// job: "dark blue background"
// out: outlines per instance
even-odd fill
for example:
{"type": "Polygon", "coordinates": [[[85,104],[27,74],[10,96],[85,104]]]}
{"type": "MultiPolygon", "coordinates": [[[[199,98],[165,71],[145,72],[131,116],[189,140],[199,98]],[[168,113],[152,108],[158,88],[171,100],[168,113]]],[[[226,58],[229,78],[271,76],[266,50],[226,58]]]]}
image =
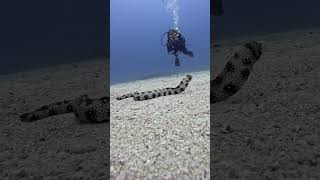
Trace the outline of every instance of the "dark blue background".
{"type": "MultiPolygon", "coordinates": [[[[96,1],[86,0],[66,0],[44,1],[37,0],[27,1],[21,1],[14,0],[10,1],[2,1],[0,8],[0,74],[19,71],[27,69],[76,61],[86,60],[90,58],[105,58],[109,53],[109,1],[101,0],[96,1]]],[[[265,33],[285,31],[296,29],[314,27],[319,27],[320,23],[319,19],[320,15],[319,10],[320,4],[320,0],[309,0],[307,1],[299,0],[225,0],[224,4],[225,14],[220,17],[211,18],[213,24],[212,39],[222,39],[237,36],[244,36],[256,33],[265,33]]]]}
{"type": "Polygon", "coordinates": [[[224,0],[223,4],[224,6],[224,16],[216,16],[211,19],[213,26],[213,30],[211,33],[214,39],[222,39],[255,34],[290,31],[290,30],[299,29],[311,28],[320,26],[320,0],[306,0],[308,1],[301,0],[224,0]]]}
{"type": "Polygon", "coordinates": [[[55,64],[67,63],[75,61],[79,61],[97,58],[104,58],[108,55],[109,33],[109,2],[104,0],[98,0],[94,1],[88,0],[66,0],[42,1],[38,0],[22,1],[11,0],[13,1],[2,1],[0,7],[0,58],[1,62],[0,67],[0,73],[3,74],[13,72],[55,64]]]}

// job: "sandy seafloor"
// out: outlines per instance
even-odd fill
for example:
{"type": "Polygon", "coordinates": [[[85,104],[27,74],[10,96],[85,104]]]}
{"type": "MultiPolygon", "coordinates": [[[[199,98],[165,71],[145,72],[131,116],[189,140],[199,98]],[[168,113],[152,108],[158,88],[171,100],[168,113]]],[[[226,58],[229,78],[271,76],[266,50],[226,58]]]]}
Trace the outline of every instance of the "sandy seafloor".
{"type": "MultiPolygon", "coordinates": [[[[116,101],[115,96],[134,91],[154,89],[171,86],[175,87],[181,80],[182,76],[152,79],[111,86],[111,174],[113,179],[118,178],[153,176],[184,179],[198,177],[209,178],[209,135],[211,139],[210,146],[212,162],[210,169],[210,176],[214,179],[320,179],[320,29],[309,29],[298,31],[257,36],[248,39],[265,41],[266,48],[262,57],[256,64],[247,82],[237,94],[225,101],[211,105],[211,120],[209,124],[208,105],[209,100],[208,73],[192,73],[194,77],[186,91],[181,94],[163,97],[143,102],[135,102],[131,99],[116,101]]],[[[109,123],[99,124],[79,124],[72,114],[54,116],[34,123],[23,123],[19,121],[18,115],[52,102],[70,99],[82,94],[88,94],[93,98],[107,95],[105,61],[89,61],[70,65],[64,65],[0,76],[0,142],[0,179],[81,179],[106,179],[108,169],[109,143],[108,129],[109,123]]],[[[213,61],[211,77],[215,77],[223,67],[235,48],[242,44],[242,38],[215,43],[212,51],[213,61]]]]}
{"type": "Polygon", "coordinates": [[[18,116],[22,113],[28,112],[47,104],[66,99],[72,99],[83,94],[87,94],[91,97],[101,97],[107,95],[106,68],[106,60],[93,60],[68,65],[64,65],[0,76],[0,82],[1,86],[0,95],[0,163],[0,180],[10,179],[14,180],[21,179],[50,179],[54,180],[59,179],[107,179],[108,170],[109,152],[108,146],[109,142],[109,123],[97,124],[80,124],[73,114],[67,114],[50,117],[36,122],[28,123],[24,123],[20,121],[18,116]]]}
{"type": "Polygon", "coordinates": [[[119,101],[115,99],[118,96],[137,91],[139,92],[169,87],[176,87],[186,74],[156,78],[111,86],[110,93],[111,95],[110,100],[111,120],[110,124],[111,132],[110,141],[111,177],[126,178],[175,178],[194,179],[198,177],[202,177],[206,179],[210,177],[209,169],[210,159],[210,137],[210,113],[209,84],[210,76],[209,71],[188,73],[187,74],[192,74],[193,78],[186,90],[180,94],[161,97],[144,101],[135,101],[131,98],[119,101]]]}
{"type": "Polygon", "coordinates": [[[211,75],[213,79],[226,63],[226,56],[232,56],[233,48],[248,40],[256,40],[265,41],[265,47],[262,57],[254,66],[253,71],[246,83],[236,95],[222,102],[211,105],[211,150],[212,164],[210,174],[213,179],[270,179],[274,180],[281,179],[307,179],[320,180],[320,29],[309,29],[289,32],[264,35],[242,39],[235,39],[231,41],[214,43],[215,48],[211,52],[214,60],[211,75]]]}

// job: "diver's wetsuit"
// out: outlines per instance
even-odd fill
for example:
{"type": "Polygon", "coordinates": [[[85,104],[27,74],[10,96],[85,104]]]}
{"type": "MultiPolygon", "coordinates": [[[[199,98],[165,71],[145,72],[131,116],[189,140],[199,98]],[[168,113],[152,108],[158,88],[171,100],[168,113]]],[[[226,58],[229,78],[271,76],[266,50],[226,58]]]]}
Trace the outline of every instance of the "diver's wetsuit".
{"type": "Polygon", "coordinates": [[[176,66],[180,66],[180,64],[178,54],[179,51],[185,53],[183,54],[190,56],[188,57],[192,57],[194,56],[192,52],[188,50],[187,49],[185,46],[185,40],[183,36],[181,34],[177,33],[177,37],[173,38],[171,38],[169,37],[170,33],[168,34],[167,49],[168,53],[172,52],[172,50],[176,58],[175,60],[175,64],[176,66]]]}

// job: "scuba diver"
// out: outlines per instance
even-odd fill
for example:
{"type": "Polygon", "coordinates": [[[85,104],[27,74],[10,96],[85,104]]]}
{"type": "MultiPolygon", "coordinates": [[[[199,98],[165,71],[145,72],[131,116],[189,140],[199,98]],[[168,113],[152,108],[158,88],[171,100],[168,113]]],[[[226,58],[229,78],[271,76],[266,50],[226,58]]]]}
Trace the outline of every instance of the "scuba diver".
{"type": "Polygon", "coordinates": [[[167,43],[163,46],[167,46],[167,52],[175,55],[175,66],[180,66],[180,61],[178,56],[178,52],[181,52],[190,57],[194,57],[193,52],[189,51],[185,46],[185,38],[175,29],[171,29],[163,35],[167,34],[167,43]]]}

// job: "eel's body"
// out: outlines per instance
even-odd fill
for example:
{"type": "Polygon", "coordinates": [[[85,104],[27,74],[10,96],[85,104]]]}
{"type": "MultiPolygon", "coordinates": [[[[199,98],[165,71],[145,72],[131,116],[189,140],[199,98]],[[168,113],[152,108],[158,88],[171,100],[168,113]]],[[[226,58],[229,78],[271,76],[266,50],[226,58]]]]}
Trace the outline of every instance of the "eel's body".
{"type": "Polygon", "coordinates": [[[166,88],[148,91],[142,92],[136,92],[127,94],[116,98],[117,100],[121,100],[127,98],[134,97],[132,98],[136,101],[139,101],[151,99],[163,96],[165,96],[179,94],[184,91],[187,87],[189,83],[192,79],[192,75],[186,75],[188,76],[184,77],[177,87],[173,88],[166,88]]]}
{"type": "Polygon", "coordinates": [[[224,100],[228,98],[238,92],[247,80],[252,70],[254,64],[260,57],[262,53],[262,44],[254,41],[245,44],[244,46],[240,47],[240,49],[234,53],[230,60],[226,64],[223,70],[215,79],[210,81],[210,102],[211,104],[219,102],[224,100]]]}
{"type": "Polygon", "coordinates": [[[23,114],[20,117],[21,121],[30,122],[38,120],[43,119],[50,116],[68,113],[74,113],[77,118],[82,122],[87,123],[93,123],[104,122],[109,121],[110,111],[110,97],[104,97],[96,99],[90,99],[87,95],[83,95],[71,101],[56,102],[42,107],[32,112],[23,114]]]}
{"type": "MultiPolygon", "coordinates": [[[[231,59],[227,63],[223,70],[215,79],[210,81],[210,103],[213,104],[224,100],[230,97],[240,90],[240,89],[247,80],[252,70],[254,64],[260,57],[262,53],[262,44],[254,41],[247,43],[237,51],[236,51],[231,59]]],[[[89,123],[104,122],[108,122],[110,117],[110,97],[104,97],[96,99],[90,99],[87,95],[83,95],[73,100],[53,103],[42,107],[32,112],[23,114],[20,117],[21,121],[30,122],[42,119],[50,116],[68,113],[74,113],[77,118],[82,122],[89,123]]],[[[143,92],[139,93],[137,92],[124,95],[117,98],[119,100],[132,97],[137,101],[147,100],[163,96],[179,94],[184,92],[192,78],[192,75],[187,75],[176,88],[167,88],[143,92]]]]}

